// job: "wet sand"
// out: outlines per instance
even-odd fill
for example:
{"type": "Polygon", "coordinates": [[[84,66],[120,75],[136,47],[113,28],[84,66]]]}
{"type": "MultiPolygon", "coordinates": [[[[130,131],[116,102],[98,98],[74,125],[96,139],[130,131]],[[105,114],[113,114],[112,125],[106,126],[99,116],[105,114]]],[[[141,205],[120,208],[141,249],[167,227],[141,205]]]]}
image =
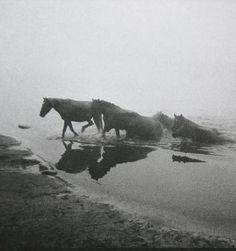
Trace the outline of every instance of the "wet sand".
{"type": "Polygon", "coordinates": [[[39,172],[33,173],[29,171],[32,166],[37,167],[43,166],[34,156],[29,150],[25,150],[11,146],[20,145],[14,139],[0,135],[0,221],[0,245],[1,249],[9,250],[21,248],[72,248],[83,247],[81,248],[102,247],[110,248],[139,247],[157,248],[164,247],[178,247],[197,248],[204,247],[213,248],[225,247],[223,248],[236,247],[236,242],[225,238],[197,233],[183,231],[168,228],[130,214],[116,210],[108,204],[97,203],[84,196],[78,196],[73,193],[73,187],[56,176],[51,176],[43,175],[39,172]]]}

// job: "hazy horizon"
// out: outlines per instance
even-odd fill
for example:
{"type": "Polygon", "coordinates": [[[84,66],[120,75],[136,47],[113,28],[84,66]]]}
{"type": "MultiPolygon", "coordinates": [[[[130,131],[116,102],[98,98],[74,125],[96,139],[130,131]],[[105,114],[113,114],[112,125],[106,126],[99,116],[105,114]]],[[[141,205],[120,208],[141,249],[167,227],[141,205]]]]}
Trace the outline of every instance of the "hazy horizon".
{"type": "Polygon", "coordinates": [[[161,110],[165,112],[190,114],[209,113],[218,115],[231,114],[236,115],[235,101],[236,95],[236,28],[236,2],[232,0],[227,1],[219,0],[214,1],[208,0],[191,1],[183,0],[163,0],[152,1],[136,0],[120,1],[116,0],[82,1],[54,1],[5,1],[1,0],[0,5],[0,48],[1,52],[0,63],[0,83],[1,87],[0,102],[3,118],[14,116],[19,120],[24,117],[29,117],[39,111],[43,96],[52,97],[71,98],[81,100],[90,100],[94,98],[101,98],[115,103],[122,107],[148,115],[161,110]]]}

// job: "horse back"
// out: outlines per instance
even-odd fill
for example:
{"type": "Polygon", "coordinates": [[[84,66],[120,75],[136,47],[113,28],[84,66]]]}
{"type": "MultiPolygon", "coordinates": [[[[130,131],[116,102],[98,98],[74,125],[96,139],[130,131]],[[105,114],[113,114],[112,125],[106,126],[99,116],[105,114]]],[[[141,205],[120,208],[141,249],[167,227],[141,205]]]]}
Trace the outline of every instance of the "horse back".
{"type": "Polygon", "coordinates": [[[91,106],[92,108],[92,103],[88,101],[77,101],[69,99],[62,100],[58,99],[59,100],[54,100],[54,104],[53,106],[56,111],[61,115],[62,119],[67,120],[79,122],[86,121],[92,117],[92,111],[91,106]]]}
{"type": "Polygon", "coordinates": [[[128,131],[128,135],[140,138],[147,140],[158,140],[161,138],[163,131],[160,122],[155,119],[151,118],[153,117],[140,116],[138,117],[136,117],[132,122],[131,126],[130,126],[128,131]]]}
{"type": "Polygon", "coordinates": [[[120,130],[125,130],[132,126],[133,122],[134,124],[140,116],[141,117],[138,113],[122,110],[122,112],[118,112],[118,111],[110,113],[104,113],[104,121],[105,123],[109,123],[110,127],[115,128],[122,129],[120,130]]]}
{"type": "Polygon", "coordinates": [[[212,144],[216,143],[220,143],[225,141],[225,138],[215,129],[205,127],[197,125],[198,126],[192,125],[188,125],[188,127],[183,127],[181,128],[183,137],[185,134],[187,138],[188,137],[197,142],[208,143],[212,144]]]}

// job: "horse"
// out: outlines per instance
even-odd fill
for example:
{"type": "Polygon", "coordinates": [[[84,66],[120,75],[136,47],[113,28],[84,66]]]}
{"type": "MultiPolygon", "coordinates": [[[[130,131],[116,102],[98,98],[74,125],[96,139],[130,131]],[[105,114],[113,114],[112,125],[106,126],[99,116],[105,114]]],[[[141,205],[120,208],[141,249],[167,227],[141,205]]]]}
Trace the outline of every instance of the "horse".
{"type": "Polygon", "coordinates": [[[120,136],[119,130],[126,130],[126,136],[131,138],[135,138],[135,137],[143,139],[152,140],[159,140],[162,134],[162,130],[160,122],[155,119],[151,117],[146,117],[139,114],[130,110],[126,110],[116,105],[106,101],[102,100],[94,100],[93,98],[92,105],[93,113],[99,115],[103,114],[104,125],[103,134],[105,137],[105,132],[109,132],[113,128],[115,129],[117,137],[121,137],[120,136]]]}
{"type": "Polygon", "coordinates": [[[121,137],[120,136],[119,130],[128,130],[126,129],[130,127],[131,120],[138,116],[140,116],[139,114],[128,110],[126,110],[116,105],[106,101],[97,99],[98,100],[94,99],[92,101],[92,108],[93,114],[97,114],[97,116],[101,116],[103,114],[104,127],[103,130],[103,136],[105,136],[105,133],[110,131],[113,127],[115,129],[117,137],[121,137]]]}
{"type": "Polygon", "coordinates": [[[212,144],[222,144],[228,142],[232,142],[232,140],[228,139],[223,136],[215,129],[205,127],[201,126],[190,120],[184,117],[182,114],[178,116],[179,115],[174,114],[175,118],[174,120],[174,124],[172,128],[173,133],[172,134],[173,137],[179,137],[188,138],[197,143],[212,144]]]}
{"type": "Polygon", "coordinates": [[[82,127],[81,132],[84,132],[87,127],[91,126],[95,123],[96,126],[98,130],[99,133],[102,128],[102,117],[96,114],[93,114],[92,109],[92,102],[88,101],[77,101],[70,99],[48,98],[43,98],[43,103],[40,111],[40,115],[41,117],[45,117],[48,112],[53,108],[59,113],[61,117],[64,121],[64,126],[62,132],[62,137],[64,137],[67,127],[68,126],[75,136],[79,136],[78,135],[74,130],[71,121],[78,122],[82,122],[86,121],[89,123],[82,127]],[[94,123],[92,120],[93,117],[94,123]]]}

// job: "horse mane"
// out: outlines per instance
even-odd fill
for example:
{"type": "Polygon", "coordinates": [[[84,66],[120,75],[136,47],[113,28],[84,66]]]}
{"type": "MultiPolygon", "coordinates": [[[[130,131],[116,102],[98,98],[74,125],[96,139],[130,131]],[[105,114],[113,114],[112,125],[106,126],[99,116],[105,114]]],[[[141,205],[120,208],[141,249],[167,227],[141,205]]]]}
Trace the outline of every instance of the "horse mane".
{"type": "Polygon", "coordinates": [[[47,102],[48,100],[49,102],[52,106],[52,107],[56,107],[54,106],[58,104],[59,103],[63,103],[60,101],[64,101],[66,99],[54,98],[46,98],[47,102]]]}
{"type": "Polygon", "coordinates": [[[162,119],[163,118],[171,118],[162,112],[158,112],[156,113],[152,116],[153,119],[158,120],[162,119]]]}
{"type": "Polygon", "coordinates": [[[174,119],[170,117],[162,112],[158,112],[152,116],[153,119],[160,122],[163,126],[169,130],[171,130],[174,123],[174,119]]]}
{"type": "Polygon", "coordinates": [[[103,100],[97,99],[93,99],[93,102],[99,102],[97,103],[112,110],[121,111],[122,111],[131,112],[129,111],[124,109],[117,105],[116,105],[113,103],[103,100]]]}
{"type": "MultiPolygon", "coordinates": [[[[113,103],[103,100],[97,99],[93,99],[93,102],[98,102],[98,107],[99,105],[100,104],[106,108],[104,109],[108,108],[108,110],[112,112],[113,111],[120,113],[126,113],[133,116],[139,117],[142,116],[138,113],[134,111],[121,108],[121,107],[116,105],[113,103]]],[[[97,105],[95,104],[94,104],[95,106],[97,105]]]]}
{"type": "Polygon", "coordinates": [[[118,106],[113,103],[103,100],[98,99],[94,101],[102,102],[103,104],[108,105],[115,108],[119,108],[122,109],[122,108],[118,106]]]}
{"type": "Polygon", "coordinates": [[[183,122],[182,123],[187,125],[196,127],[200,127],[201,126],[196,123],[188,119],[183,116],[183,122]]]}
{"type": "Polygon", "coordinates": [[[58,98],[46,98],[52,106],[53,108],[57,107],[61,105],[71,103],[71,104],[75,103],[74,104],[78,102],[78,101],[72,99],[66,98],[68,99],[58,98]]]}

